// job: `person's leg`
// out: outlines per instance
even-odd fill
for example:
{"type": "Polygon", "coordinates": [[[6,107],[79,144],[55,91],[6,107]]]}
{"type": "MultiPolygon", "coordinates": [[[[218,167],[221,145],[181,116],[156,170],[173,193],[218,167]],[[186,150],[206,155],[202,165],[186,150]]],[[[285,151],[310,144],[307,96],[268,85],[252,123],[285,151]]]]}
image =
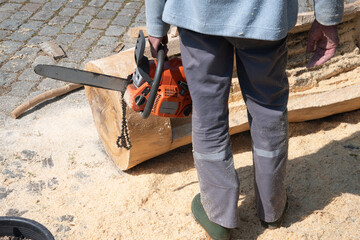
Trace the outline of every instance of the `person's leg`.
{"type": "Polygon", "coordinates": [[[272,222],[276,221],[281,217],[285,207],[286,201],[286,191],[284,183],[288,150],[288,127],[287,108],[288,94],[289,92],[288,81],[285,71],[287,62],[287,55],[286,38],[278,41],[243,40],[239,39],[235,42],[237,50],[237,70],[242,92],[248,111],[249,121],[252,140],[252,146],[255,177],[255,189],[258,214],[261,220],[267,222],[272,222]]]}
{"type": "Polygon", "coordinates": [[[185,72],[193,104],[192,123],[193,153],[195,164],[197,170],[200,187],[200,192],[201,202],[210,220],[226,228],[233,228],[237,227],[237,206],[239,194],[239,181],[233,163],[233,159],[229,141],[228,110],[228,98],[233,67],[233,60],[234,48],[227,40],[222,37],[204,35],[183,29],[179,29],[182,59],[185,72]]]}

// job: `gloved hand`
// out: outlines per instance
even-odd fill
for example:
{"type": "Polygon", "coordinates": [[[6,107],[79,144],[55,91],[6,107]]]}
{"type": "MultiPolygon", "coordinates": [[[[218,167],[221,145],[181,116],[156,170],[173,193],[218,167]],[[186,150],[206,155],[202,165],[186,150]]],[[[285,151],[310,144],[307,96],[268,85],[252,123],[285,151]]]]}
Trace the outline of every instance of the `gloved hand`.
{"type": "Polygon", "coordinates": [[[164,52],[166,56],[168,49],[166,44],[168,43],[168,38],[166,34],[164,37],[154,37],[150,36],[149,35],[148,40],[150,44],[150,48],[152,57],[157,58],[157,54],[158,48],[161,42],[164,46],[164,52]]]}
{"type": "Polygon", "coordinates": [[[337,25],[327,26],[322,25],[315,20],[313,23],[309,32],[307,48],[307,53],[313,52],[316,44],[315,53],[311,59],[306,66],[308,68],[321,65],[334,56],[337,45],[338,47],[339,39],[337,29],[337,25]]]}

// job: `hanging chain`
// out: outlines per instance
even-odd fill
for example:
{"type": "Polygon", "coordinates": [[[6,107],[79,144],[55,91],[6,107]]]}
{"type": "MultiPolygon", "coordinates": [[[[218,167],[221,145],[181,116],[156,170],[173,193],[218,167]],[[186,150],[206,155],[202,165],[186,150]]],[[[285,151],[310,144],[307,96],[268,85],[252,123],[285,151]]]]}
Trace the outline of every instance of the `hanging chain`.
{"type": "Polygon", "coordinates": [[[132,147],[132,145],[130,141],[128,130],[128,127],[126,117],[126,110],[127,106],[125,101],[124,100],[124,93],[121,93],[122,97],[122,117],[121,130],[121,134],[122,135],[118,136],[116,143],[118,148],[122,148],[122,147],[128,150],[132,147]]]}

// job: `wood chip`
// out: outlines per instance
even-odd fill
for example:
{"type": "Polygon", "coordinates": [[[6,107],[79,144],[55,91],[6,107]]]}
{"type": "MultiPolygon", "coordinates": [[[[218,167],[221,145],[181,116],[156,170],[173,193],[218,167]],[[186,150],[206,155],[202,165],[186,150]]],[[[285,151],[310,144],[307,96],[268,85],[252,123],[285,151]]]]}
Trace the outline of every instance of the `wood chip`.
{"type": "Polygon", "coordinates": [[[113,51],[114,52],[118,53],[125,47],[124,43],[120,43],[117,45],[118,46],[114,48],[113,51]]]}
{"type": "Polygon", "coordinates": [[[53,39],[52,41],[44,42],[40,44],[40,48],[46,53],[54,58],[55,60],[63,58],[67,56],[65,52],[61,46],[57,44],[53,39]]]}

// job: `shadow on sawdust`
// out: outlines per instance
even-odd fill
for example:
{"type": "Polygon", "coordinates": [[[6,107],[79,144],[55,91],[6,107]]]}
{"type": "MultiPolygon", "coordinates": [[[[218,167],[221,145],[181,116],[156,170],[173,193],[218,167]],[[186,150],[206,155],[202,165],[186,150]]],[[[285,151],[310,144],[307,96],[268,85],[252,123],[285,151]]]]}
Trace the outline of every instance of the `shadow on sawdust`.
{"type": "MultiPolygon", "coordinates": [[[[344,193],[350,193],[356,195],[360,195],[360,177],[358,174],[360,171],[360,130],[351,136],[341,140],[332,142],[324,146],[315,153],[299,157],[288,162],[287,171],[286,183],[289,200],[289,208],[284,222],[282,227],[288,227],[295,223],[300,221],[310,215],[315,211],[323,209],[335,198],[344,193]]],[[[261,226],[256,211],[253,183],[253,166],[247,166],[236,169],[240,180],[240,193],[244,198],[239,208],[239,227],[233,231],[232,239],[255,239],[266,230],[261,226]]],[[[143,163],[127,171],[130,175],[139,175],[152,173],[167,174],[184,171],[194,168],[193,159],[184,159],[184,156],[191,156],[192,146],[189,144],[143,163]]],[[[300,123],[290,124],[290,137],[303,136],[324,130],[330,130],[336,128],[340,123],[357,124],[360,120],[360,110],[348,113],[336,115],[321,119],[300,123]]],[[[232,146],[234,154],[251,151],[251,140],[249,131],[231,136],[231,142],[244,142],[244,144],[237,144],[232,146]]],[[[193,184],[197,184],[197,182],[189,182],[180,187],[181,189],[193,184]]]]}

